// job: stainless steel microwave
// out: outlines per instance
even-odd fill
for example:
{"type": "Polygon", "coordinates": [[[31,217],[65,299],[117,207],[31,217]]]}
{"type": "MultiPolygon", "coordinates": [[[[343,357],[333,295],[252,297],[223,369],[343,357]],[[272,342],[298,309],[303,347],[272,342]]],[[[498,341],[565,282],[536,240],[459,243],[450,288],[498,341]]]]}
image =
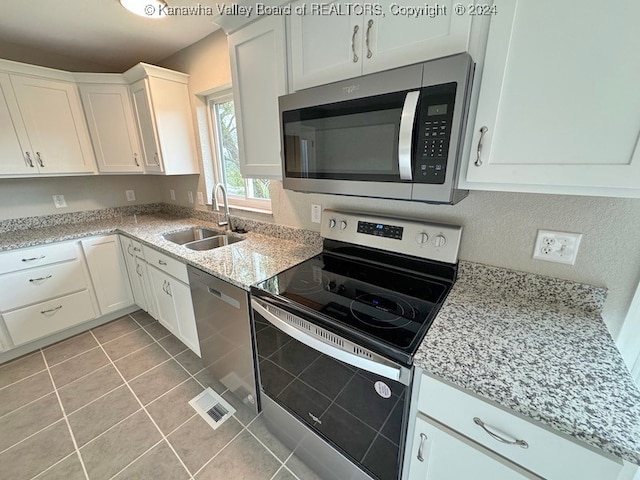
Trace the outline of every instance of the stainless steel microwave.
{"type": "Polygon", "coordinates": [[[467,118],[471,84],[475,66],[470,56],[466,53],[304,90],[278,98],[282,131],[281,144],[284,188],[298,191],[385,198],[452,204],[464,198],[469,192],[457,188],[458,173],[467,118]]]}

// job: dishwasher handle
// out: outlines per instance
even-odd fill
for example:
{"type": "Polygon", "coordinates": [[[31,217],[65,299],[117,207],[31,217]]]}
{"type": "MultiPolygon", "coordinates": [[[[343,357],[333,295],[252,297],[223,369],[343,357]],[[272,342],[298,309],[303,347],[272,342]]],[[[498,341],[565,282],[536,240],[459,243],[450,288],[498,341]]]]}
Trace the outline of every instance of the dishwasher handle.
{"type": "Polygon", "coordinates": [[[332,358],[336,359],[353,366],[367,371],[396,381],[403,382],[403,375],[402,368],[398,366],[386,365],[373,360],[361,357],[355,354],[332,345],[324,341],[317,337],[312,336],[281,319],[255,300],[251,300],[252,308],[277,329],[299,341],[309,347],[332,358]]]}
{"type": "Polygon", "coordinates": [[[232,297],[209,286],[207,286],[207,290],[209,294],[213,295],[219,299],[223,301],[239,310],[241,305],[239,301],[232,297]]]}

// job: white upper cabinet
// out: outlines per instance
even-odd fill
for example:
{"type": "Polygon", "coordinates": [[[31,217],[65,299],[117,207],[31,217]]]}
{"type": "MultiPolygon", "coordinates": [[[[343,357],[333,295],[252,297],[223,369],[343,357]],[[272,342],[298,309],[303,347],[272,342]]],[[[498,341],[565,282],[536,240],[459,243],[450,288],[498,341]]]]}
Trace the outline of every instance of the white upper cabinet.
{"type": "Polygon", "coordinates": [[[39,173],[33,159],[31,150],[26,133],[19,114],[17,104],[8,74],[0,73],[0,174],[10,174],[21,175],[39,173]]]}
{"type": "Polygon", "coordinates": [[[352,3],[338,1],[312,5],[302,0],[293,4],[293,8],[307,4],[307,15],[294,14],[290,16],[290,28],[288,36],[291,65],[292,89],[298,90],[322,84],[467,51],[469,47],[473,14],[456,15],[452,12],[454,1],[438,2],[439,9],[425,11],[413,16],[409,15],[405,7],[409,5],[415,8],[428,8],[425,3],[415,7],[415,2],[393,2],[386,0],[374,4],[356,5],[352,3]],[[310,10],[321,6],[325,9],[338,12],[353,12],[349,15],[323,14],[310,10]]]}
{"type": "Polygon", "coordinates": [[[640,148],[638,144],[640,129],[640,56],[632,51],[640,43],[640,31],[637,20],[640,16],[640,1],[625,0],[604,15],[596,0],[583,1],[579,4],[580,14],[576,16],[575,4],[542,0],[496,1],[497,12],[491,22],[475,120],[472,137],[466,144],[466,178],[461,181],[461,188],[474,189],[616,196],[640,196],[640,148]]]}
{"type": "Polygon", "coordinates": [[[79,86],[84,110],[96,156],[99,172],[104,173],[140,173],[144,171],[143,163],[129,92],[128,85],[104,84],[80,84],[79,86]]]}
{"type": "Polygon", "coordinates": [[[193,118],[188,88],[188,75],[158,67],[144,64],[139,64],[123,74],[132,83],[130,90],[143,150],[144,164],[146,173],[156,173],[168,175],[198,174],[199,170],[193,122],[193,118]]]}
{"type": "Polygon", "coordinates": [[[280,136],[278,96],[286,94],[286,61],[283,17],[271,16],[262,19],[228,36],[231,65],[240,159],[240,166],[243,177],[252,178],[281,178],[280,136]]]}
{"type": "Polygon", "coordinates": [[[28,136],[31,158],[41,174],[75,174],[95,172],[95,160],[77,88],[74,83],[50,79],[11,74],[10,77],[20,113],[28,136]]]}

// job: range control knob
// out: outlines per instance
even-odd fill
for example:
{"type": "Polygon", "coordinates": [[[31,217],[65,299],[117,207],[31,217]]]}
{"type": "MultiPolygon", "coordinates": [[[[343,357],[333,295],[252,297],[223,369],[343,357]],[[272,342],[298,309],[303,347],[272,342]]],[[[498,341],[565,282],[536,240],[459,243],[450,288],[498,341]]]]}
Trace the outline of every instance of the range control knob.
{"type": "Polygon", "coordinates": [[[441,234],[440,234],[433,238],[432,242],[435,247],[443,247],[447,242],[447,241],[446,237],[441,234]]]}
{"type": "Polygon", "coordinates": [[[335,229],[336,224],[336,220],[332,218],[333,219],[329,219],[329,228],[333,229],[334,227],[335,229]]]}
{"type": "Polygon", "coordinates": [[[421,245],[425,245],[428,242],[429,238],[428,234],[426,232],[422,231],[422,232],[417,233],[415,238],[417,243],[421,245]]]}
{"type": "Polygon", "coordinates": [[[346,229],[347,225],[347,222],[345,220],[341,220],[343,221],[340,221],[340,229],[342,230],[346,229]]]}

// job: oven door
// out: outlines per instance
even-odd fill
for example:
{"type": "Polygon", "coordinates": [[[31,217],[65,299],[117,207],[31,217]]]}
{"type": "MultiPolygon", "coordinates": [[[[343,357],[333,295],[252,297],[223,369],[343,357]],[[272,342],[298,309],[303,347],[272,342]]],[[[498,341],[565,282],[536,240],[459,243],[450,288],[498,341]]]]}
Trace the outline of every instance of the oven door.
{"type": "Polygon", "coordinates": [[[351,352],[344,346],[350,343],[306,321],[252,298],[261,391],[321,437],[373,478],[384,480],[397,480],[400,476],[408,417],[410,369],[380,359],[360,348],[351,346],[351,352]]]}

